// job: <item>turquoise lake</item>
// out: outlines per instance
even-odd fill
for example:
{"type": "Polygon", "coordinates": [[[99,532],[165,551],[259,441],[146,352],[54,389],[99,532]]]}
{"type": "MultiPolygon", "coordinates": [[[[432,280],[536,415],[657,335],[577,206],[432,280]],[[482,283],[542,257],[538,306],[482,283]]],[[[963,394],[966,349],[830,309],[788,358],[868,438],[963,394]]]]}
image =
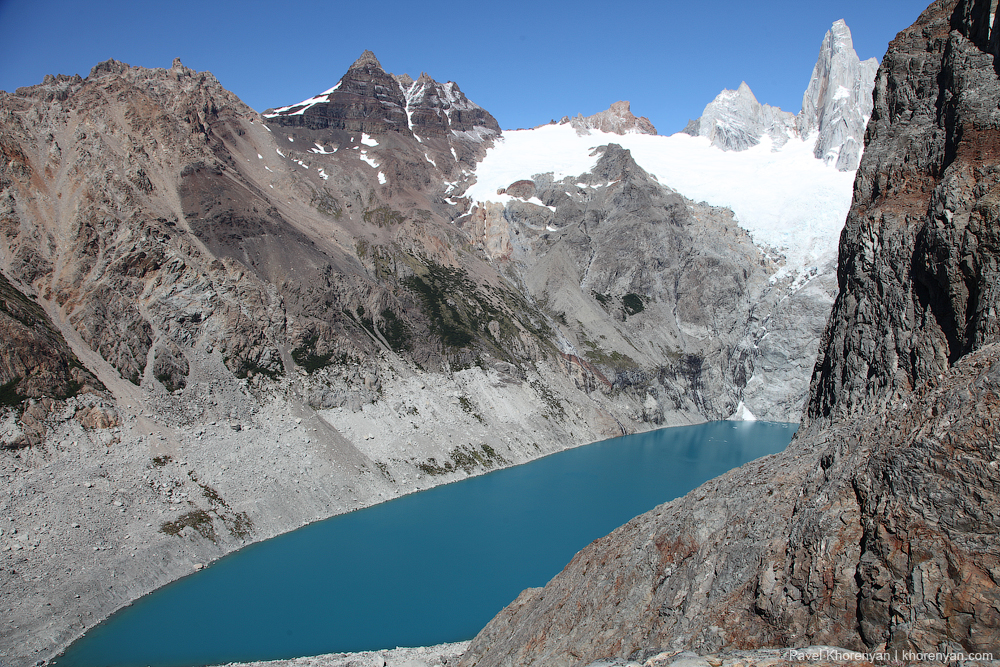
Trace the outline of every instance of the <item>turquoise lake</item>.
{"type": "Polygon", "coordinates": [[[525,588],[545,585],[584,546],[651,508],[684,494],[705,481],[749,461],[785,449],[797,425],[755,422],[715,422],[621,437],[569,450],[523,465],[427,490],[313,524],[236,552],[135,602],[92,630],[51,664],[67,667],[178,667],[285,658],[326,653],[426,645],[469,639],[525,588]]]}

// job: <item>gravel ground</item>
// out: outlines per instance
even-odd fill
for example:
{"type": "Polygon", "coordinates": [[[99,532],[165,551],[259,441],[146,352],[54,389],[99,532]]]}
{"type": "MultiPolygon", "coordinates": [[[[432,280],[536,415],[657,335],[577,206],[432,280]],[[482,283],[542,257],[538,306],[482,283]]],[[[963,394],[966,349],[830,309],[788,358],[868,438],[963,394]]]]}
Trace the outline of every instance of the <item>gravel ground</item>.
{"type": "Polygon", "coordinates": [[[466,641],[427,647],[397,648],[388,650],[352,653],[338,653],[284,660],[247,663],[230,663],[225,667],[446,667],[455,665],[470,643],[466,641]]]}

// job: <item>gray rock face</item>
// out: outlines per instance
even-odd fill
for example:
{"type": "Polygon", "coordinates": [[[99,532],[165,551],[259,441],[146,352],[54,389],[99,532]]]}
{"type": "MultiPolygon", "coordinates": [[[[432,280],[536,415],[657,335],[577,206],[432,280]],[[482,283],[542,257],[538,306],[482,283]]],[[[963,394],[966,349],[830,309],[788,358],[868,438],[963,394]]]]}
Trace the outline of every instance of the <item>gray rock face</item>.
{"type": "Polygon", "coordinates": [[[746,83],[742,82],[737,90],[723,90],[705,109],[696,124],[690,125],[687,131],[695,136],[705,136],[716,146],[724,150],[742,151],[758,144],[763,136],[770,136],[775,146],[782,146],[795,131],[795,115],[778,108],[760,104],[746,83]]]}
{"type": "Polygon", "coordinates": [[[938,0],[892,42],[878,74],[873,113],[850,216],[840,247],[839,292],[815,369],[808,414],[797,437],[785,452],[744,466],[634,520],[580,552],[545,588],[527,590],[479,634],[462,660],[464,665],[577,665],[683,648],[710,653],[726,647],[833,645],[860,650],[996,652],[1000,644],[1000,551],[997,546],[1000,366],[996,295],[1000,219],[993,197],[1000,179],[994,174],[1000,124],[995,112],[1000,94],[996,65],[1000,40],[991,39],[991,3],[981,0],[938,0]]]}
{"type": "Polygon", "coordinates": [[[758,102],[744,81],[736,91],[725,90],[706,106],[701,117],[689,123],[684,132],[696,136],[707,136],[714,145],[725,150],[741,151],[759,144],[762,137],[769,136],[776,148],[782,146],[792,137],[809,138],[815,133],[815,157],[834,163],[840,171],[852,171],[858,167],[866,124],[872,110],[871,92],[878,63],[874,58],[861,62],[853,48],[850,31],[843,20],[838,20],[825,35],[811,80],[803,97],[803,110],[797,115],[758,102]]]}
{"type": "Polygon", "coordinates": [[[560,352],[592,371],[603,391],[634,396],[638,403],[651,402],[636,417],[655,424],[670,423],[676,412],[708,419],[728,419],[742,402],[755,417],[781,421],[797,421],[805,400],[814,352],[834,295],[832,271],[790,291],[787,282],[769,280],[778,268],[735,222],[730,211],[694,203],[656,182],[619,145],[600,146],[601,158],[592,172],[556,181],[544,174],[512,183],[504,192],[516,198],[508,204],[478,206],[457,222],[495,262],[502,263],[534,300],[546,303],[554,318],[560,352]]]}
{"type": "Polygon", "coordinates": [[[802,137],[818,132],[814,149],[816,157],[834,163],[840,171],[850,171],[857,168],[862,150],[865,127],[872,112],[872,88],[879,62],[873,58],[862,62],[855,52],[850,31],[844,20],[838,20],[825,35],[811,79],[803,98],[802,109],[796,118],[796,128],[802,137]]]}
{"type": "Polygon", "coordinates": [[[900,33],[879,69],[869,143],[855,184],[855,199],[842,239],[839,278],[842,296],[837,299],[825,336],[813,381],[808,419],[823,421],[878,409],[905,399],[907,392],[936,376],[973,349],[996,340],[1000,334],[998,276],[998,232],[995,185],[1000,176],[991,157],[1000,145],[995,113],[1000,97],[993,61],[996,48],[989,40],[987,20],[977,13],[953,25],[939,20],[929,26],[937,31],[928,36],[914,30],[900,33]],[[919,70],[912,71],[912,58],[926,48],[931,51],[919,70]],[[961,36],[946,34],[953,26],[961,36]]]}

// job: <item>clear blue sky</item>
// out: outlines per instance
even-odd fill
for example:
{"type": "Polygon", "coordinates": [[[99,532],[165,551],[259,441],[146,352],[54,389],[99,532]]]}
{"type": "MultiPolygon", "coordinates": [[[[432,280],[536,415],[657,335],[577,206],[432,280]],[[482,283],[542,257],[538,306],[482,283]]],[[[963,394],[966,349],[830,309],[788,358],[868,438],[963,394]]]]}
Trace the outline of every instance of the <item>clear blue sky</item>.
{"type": "Polygon", "coordinates": [[[147,67],[169,67],[175,55],[191,68],[209,71],[257,111],[298,102],[333,85],[365,48],[374,51],[387,71],[456,81],[468,96],[494,114],[504,129],[538,125],[568,115],[596,113],[619,99],[631,100],[634,114],[647,116],[664,135],[679,130],[723,88],[735,88],[745,79],[760,101],[797,113],[824,35],[835,19],[846,19],[861,59],[883,56],[889,41],[927,6],[927,0],[741,0],[525,2],[521,0],[487,4],[435,0],[355,2],[301,0],[286,2],[188,0],[160,1],[0,0],[0,90],[39,83],[46,73],[87,74],[93,65],[109,58],[147,67]]]}

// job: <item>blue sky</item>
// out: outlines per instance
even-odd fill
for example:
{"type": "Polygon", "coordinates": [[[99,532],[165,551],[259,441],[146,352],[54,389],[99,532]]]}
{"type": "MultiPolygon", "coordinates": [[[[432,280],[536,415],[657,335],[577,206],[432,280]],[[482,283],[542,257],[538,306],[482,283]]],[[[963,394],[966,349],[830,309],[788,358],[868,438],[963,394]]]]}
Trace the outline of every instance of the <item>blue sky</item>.
{"type": "Polygon", "coordinates": [[[255,110],[292,104],[332,86],[366,47],[374,51],[387,71],[456,81],[470,98],[490,111],[505,129],[538,125],[568,115],[596,113],[623,98],[631,101],[634,114],[647,116],[664,135],[678,130],[723,88],[735,88],[745,79],[760,101],[797,113],[825,32],[836,19],[846,19],[861,58],[882,57],[889,41],[927,6],[926,0],[799,0],[605,1],[477,3],[466,1],[293,2],[131,1],[0,0],[0,90],[39,83],[46,73],[87,74],[95,63],[111,58],[146,67],[169,67],[175,55],[191,68],[210,71],[255,110]]]}

